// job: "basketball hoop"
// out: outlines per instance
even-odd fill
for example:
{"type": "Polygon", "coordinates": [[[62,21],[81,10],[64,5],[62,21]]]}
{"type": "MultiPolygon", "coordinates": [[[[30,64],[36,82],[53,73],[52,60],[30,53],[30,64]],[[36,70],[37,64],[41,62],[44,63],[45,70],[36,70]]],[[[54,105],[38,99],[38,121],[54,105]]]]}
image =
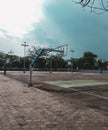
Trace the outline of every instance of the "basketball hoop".
{"type": "Polygon", "coordinates": [[[34,56],[34,58],[31,64],[30,65],[30,77],[28,85],[31,86],[32,86],[32,75],[34,67],[40,57],[41,57],[49,55],[47,54],[51,52],[56,52],[60,55],[64,57],[65,56],[67,55],[68,49],[68,45],[66,44],[64,45],[62,45],[55,48],[42,48],[44,49],[38,48],[40,49],[36,50],[36,52],[34,56]]]}

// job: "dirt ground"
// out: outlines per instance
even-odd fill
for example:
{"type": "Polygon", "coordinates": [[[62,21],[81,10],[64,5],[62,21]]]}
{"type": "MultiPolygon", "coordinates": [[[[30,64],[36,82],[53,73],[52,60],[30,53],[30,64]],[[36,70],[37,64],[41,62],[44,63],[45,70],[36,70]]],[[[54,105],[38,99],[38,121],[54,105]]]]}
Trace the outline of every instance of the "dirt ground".
{"type": "MultiPolygon", "coordinates": [[[[45,72],[39,72],[35,71],[37,72],[33,72],[33,76],[32,80],[33,86],[31,87],[27,86],[28,82],[29,84],[29,72],[24,73],[22,72],[7,72],[7,76],[6,77],[10,79],[10,77],[12,81],[16,81],[25,85],[24,89],[26,96],[28,93],[32,93],[30,97],[26,97],[28,102],[31,101],[33,105],[26,105],[26,107],[28,107],[32,109],[32,111],[28,110],[27,115],[22,116],[26,116],[30,115],[31,121],[29,121],[35,124],[30,124],[34,126],[34,128],[30,127],[29,128],[29,122],[26,126],[25,130],[78,130],[108,130],[108,84],[102,85],[93,86],[79,87],[75,88],[77,87],[64,88],[57,86],[47,84],[46,81],[55,81],[62,80],[60,81],[79,80],[90,80],[101,81],[107,83],[108,83],[108,74],[91,73],[69,72],[51,72],[53,73],[45,72]]],[[[22,109],[26,109],[25,106],[22,106],[22,109]]],[[[23,124],[22,125],[21,130],[24,129],[23,124]]],[[[17,93],[17,90],[14,91],[17,93]]],[[[18,108],[18,112],[19,114],[19,110],[18,108]]],[[[26,121],[27,117],[25,117],[26,121]]],[[[19,98],[21,98],[20,95],[19,98]]],[[[16,106],[17,107],[18,103],[16,106]]],[[[16,130],[19,128],[15,129],[16,130]]]]}

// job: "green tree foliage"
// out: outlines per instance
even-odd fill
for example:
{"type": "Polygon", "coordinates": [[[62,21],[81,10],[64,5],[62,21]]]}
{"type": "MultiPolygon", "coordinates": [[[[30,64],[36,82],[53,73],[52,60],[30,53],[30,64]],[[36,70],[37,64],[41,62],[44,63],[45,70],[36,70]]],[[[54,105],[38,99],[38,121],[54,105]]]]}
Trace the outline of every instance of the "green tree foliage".
{"type": "Polygon", "coordinates": [[[97,55],[91,52],[84,52],[83,56],[80,58],[78,60],[79,67],[85,69],[94,69],[95,67],[95,66],[97,55]]]}
{"type": "Polygon", "coordinates": [[[58,69],[60,70],[60,68],[66,68],[66,64],[67,64],[65,60],[63,58],[56,55],[54,55],[50,56],[47,60],[46,58],[47,64],[47,65],[48,68],[53,67],[51,68],[55,70],[58,69]],[[50,67],[50,65],[51,65],[51,66],[50,67]]]}
{"type": "MultiPolygon", "coordinates": [[[[44,57],[40,57],[38,60],[37,64],[35,66],[36,69],[43,70],[51,70],[49,69],[57,70],[61,70],[65,69],[70,71],[72,66],[75,71],[77,68],[82,69],[99,69],[101,67],[104,69],[108,69],[108,61],[100,60],[102,59],[98,60],[97,59],[97,55],[91,52],[84,52],[83,56],[79,58],[73,58],[69,60],[66,60],[62,57],[57,55],[53,55],[44,57]],[[69,62],[70,64],[67,63],[69,62]]],[[[1,53],[0,54],[0,69],[3,69],[3,66],[5,62],[6,62],[8,58],[10,62],[7,64],[7,68],[13,70],[23,70],[24,57],[21,57],[13,55],[10,56],[9,54],[1,53]],[[20,62],[19,60],[20,57],[20,62]],[[11,65],[10,63],[11,61],[11,65]]],[[[34,57],[34,54],[32,50],[32,55],[28,56],[25,57],[25,66],[28,71],[29,69],[29,67],[32,62],[32,58],[34,57]]],[[[34,53],[36,51],[35,49],[34,53]]]]}
{"type": "MultiPolygon", "coordinates": [[[[49,56],[48,54],[43,55],[46,57],[45,59],[42,55],[42,57],[38,59],[38,61],[35,66],[36,67],[39,69],[44,70],[54,69],[55,70],[62,68],[66,68],[66,62],[61,56],[57,55],[53,55],[49,56]]],[[[35,57],[35,54],[37,54],[39,49],[41,49],[39,47],[35,47],[33,46],[32,48],[28,50],[28,53],[30,57],[35,57]]]]}

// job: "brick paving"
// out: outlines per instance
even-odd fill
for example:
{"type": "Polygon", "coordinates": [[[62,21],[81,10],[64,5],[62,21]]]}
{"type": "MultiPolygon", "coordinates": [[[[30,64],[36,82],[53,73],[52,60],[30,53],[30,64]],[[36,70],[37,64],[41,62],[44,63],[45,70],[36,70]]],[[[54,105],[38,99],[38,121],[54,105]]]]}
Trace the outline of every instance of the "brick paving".
{"type": "MultiPolygon", "coordinates": [[[[69,94],[71,95],[66,96],[66,94],[62,94],[49,92],[38,89],[37,88],[29,87],[25,84],[19,81],[11,79],[2,75],[0,75],[0,130],[108,130],[108,111],[102,111],[89,107],[88,103],[83,100],[80,100],[81,96],[80,94],[79,100],[74,96],[78,93],[69,94]]],[[[87,99],[90,100],[91,95],[88,95],[87,99]]],[[[103,101],[107,103],[108,103],[107,101],[103,101]]]]}

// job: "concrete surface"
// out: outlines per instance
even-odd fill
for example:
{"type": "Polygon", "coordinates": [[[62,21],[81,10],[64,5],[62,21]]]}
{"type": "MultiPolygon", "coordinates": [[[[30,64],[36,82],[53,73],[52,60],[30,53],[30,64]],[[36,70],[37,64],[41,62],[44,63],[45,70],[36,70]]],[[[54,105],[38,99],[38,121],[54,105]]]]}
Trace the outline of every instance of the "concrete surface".
{"type": "Polygon", "coordinates": [[[64,93],[60,93],[50,92],[42,90],[32,87],[29,88],[26,83],[21,82],[14,79],[9,78],[2,75],[0,75],[0,130],[108,130],[108,100],[103,99],[89,95],[78,92],[64,93]]]}

